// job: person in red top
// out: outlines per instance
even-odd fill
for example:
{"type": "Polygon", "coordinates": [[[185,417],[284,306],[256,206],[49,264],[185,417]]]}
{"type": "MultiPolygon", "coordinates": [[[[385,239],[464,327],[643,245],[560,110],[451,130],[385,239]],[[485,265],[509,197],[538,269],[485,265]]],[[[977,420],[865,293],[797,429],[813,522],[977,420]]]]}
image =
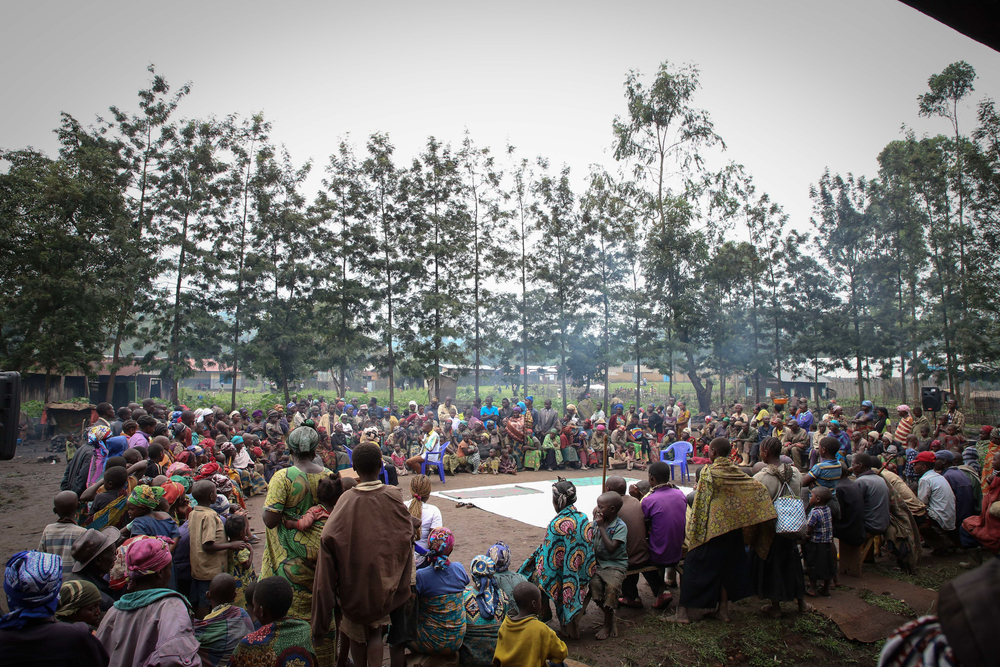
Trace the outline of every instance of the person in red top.
{"type": "Polygon", "coordinates": [[[980,515],[967,517],[962,523],[960,533],[963,543],[967,543],[966,536],[971,536],[986,550],[996,555],[1000,552],[1000,505],[994,509],[994,504],[1000,503],[1000,478],[998,468],[1000,464],[1000,453],[995,453],[992,458],[992,466],[993,472],[982,480],[988,484],[987,490],[983,497],[980,515]]]}

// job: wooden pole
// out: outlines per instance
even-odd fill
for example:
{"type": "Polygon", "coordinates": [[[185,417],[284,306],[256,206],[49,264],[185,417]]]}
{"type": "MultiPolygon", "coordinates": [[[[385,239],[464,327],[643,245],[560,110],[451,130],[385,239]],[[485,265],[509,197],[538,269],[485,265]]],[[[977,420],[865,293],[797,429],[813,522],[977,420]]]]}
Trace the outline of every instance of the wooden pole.
{"type": "Polygon", "coordinates": [[[605,430],[604,441],[603,461],[602,480],[602,493],[606,492],[607,461],[608,457],[607,453],[608,449],[608,439],[607,430],[605,430]]]}

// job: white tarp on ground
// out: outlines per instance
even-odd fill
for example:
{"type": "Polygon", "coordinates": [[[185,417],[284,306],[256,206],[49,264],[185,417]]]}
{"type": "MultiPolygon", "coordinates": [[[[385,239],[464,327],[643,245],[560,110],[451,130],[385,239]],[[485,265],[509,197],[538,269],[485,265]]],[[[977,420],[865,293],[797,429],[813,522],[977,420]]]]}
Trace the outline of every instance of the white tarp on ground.
{"type": "MultiPolygon", "coordinates": [[[[482,487],[476,487],[433,492],[432,495],[451,501],[469,503],[481,509],[537,527],[546,528],[556,513],[552,504],[552,485],[556,480],[546,481],[513,483],[482,487]]],[[[577,509],[592,518],[598,497],[601,493],[601,477],[596,477],[570,479],[577,487],[577,509]]],[[[626,477],[626,481],[630,486],[639,479],[626,477]]],[[[689,487],[678,487],[686,494],[693,489],[689,487]]]]}

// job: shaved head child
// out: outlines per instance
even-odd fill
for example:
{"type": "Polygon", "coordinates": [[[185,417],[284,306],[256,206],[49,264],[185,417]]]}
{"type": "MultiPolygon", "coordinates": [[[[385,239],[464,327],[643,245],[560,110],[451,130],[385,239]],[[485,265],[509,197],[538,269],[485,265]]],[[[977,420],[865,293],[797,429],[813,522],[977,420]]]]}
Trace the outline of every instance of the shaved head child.
{"type": "Polygon", "coordinates": [[[76,521],[79,505],[77,494],[72,491],[63,491],[55,495],[53,506],[53,511],[58,517],[57,521],[46,526],[43,530],[37,550],[41,552],[61,556],[64,577],[70,574],[75,563],[71,553],[72,545],[79,536],[85,533],[86,529],[78,525],[76,521]]]}
{"type": "Polygon", "coordinates": [[[594,551],[597,563],[597,569],[590,582],[590,590],[593,600],[604,610],[604,624],[595,635],[598,640],[603,640],[617,635],[615,612],[628,566],[627,540],[628,528],[618,515],[623,505],[622,495],[615,491],[610,491],[599,495],[594,513],[594,551]]]}

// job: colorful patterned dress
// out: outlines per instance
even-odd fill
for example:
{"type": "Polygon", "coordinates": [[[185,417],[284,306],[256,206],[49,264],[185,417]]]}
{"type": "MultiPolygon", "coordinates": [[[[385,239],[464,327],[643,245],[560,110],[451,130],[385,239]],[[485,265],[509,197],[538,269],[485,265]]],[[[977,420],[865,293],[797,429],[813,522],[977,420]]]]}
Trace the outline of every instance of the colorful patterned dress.
{"type": "Polygon", "coordinates": [[[556,515],[549,525],[544,541],[522,565],[519,572],[537,584],[555,602],[556,614],[563,625],[569,624],[583,609],[583,603],[589,590],[589,582],[596,570],[596,563],[592,547],[593,537],[593,528],[587,517],[576,509],[574,505],[570,505],[556,515]]]}
{"type": "MultiPolygon", "coordinates": [[[[282,521],[277,527],[266,531],[265,549],[262,561],[261,578],[277,575],[286,579],[291,583],[293,591],[293,603],[288,613],[288,617],[307,621],[311,619],[312,601],[312,591],[324,522],[316,522],[306,531],[285,528],[282,521]]],[[[321,479],[333,474],[328,468],[319,473],[305,473],[293,465],[275,472],[269,484],[264,510],[280,513],[282,519],[298,520],[316,503],[318,484],[321,479]]],[[[330,638],[321,645],[320,656],[321,664],[326,664],[328,659],[335,659],[335,631],[331,629],[330,638]]]]}

